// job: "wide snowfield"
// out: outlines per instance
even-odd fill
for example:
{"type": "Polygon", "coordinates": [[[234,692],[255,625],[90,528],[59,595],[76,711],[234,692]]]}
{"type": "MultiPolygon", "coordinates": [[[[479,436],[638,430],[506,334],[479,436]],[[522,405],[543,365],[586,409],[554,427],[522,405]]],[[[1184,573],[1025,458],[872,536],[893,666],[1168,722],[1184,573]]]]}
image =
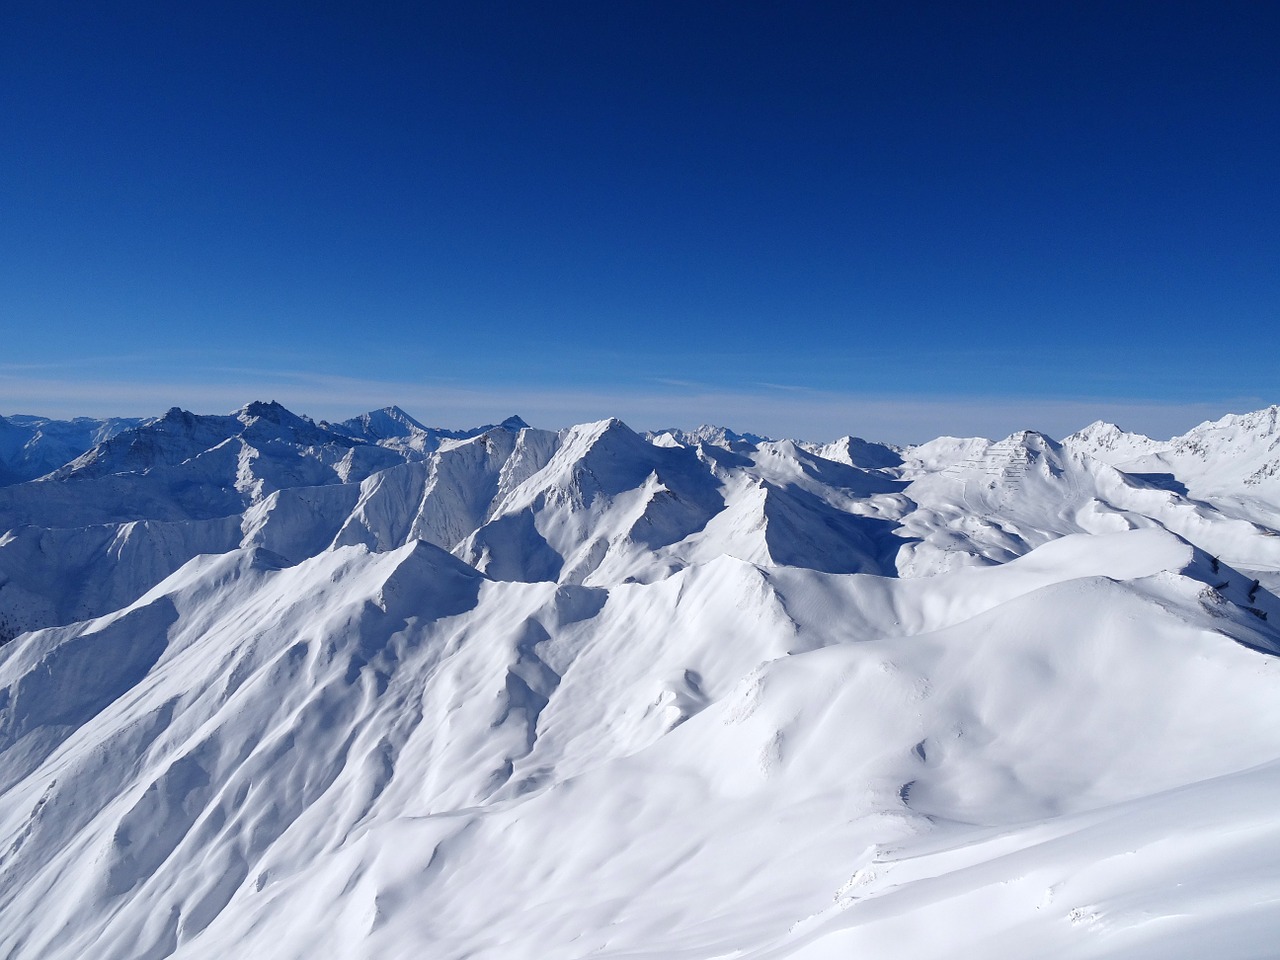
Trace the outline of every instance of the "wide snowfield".
{"type": "Polygon", "coordinates": [[[1163,444],[1098,423],[1061,443],[1030,431],[999,441],[944,438],[905,451],[850,438],[820,447],[705,428],[640,436],[615,419],[550,433],[513,420],[474,431],[431,431],[392,407],[339,425],[317,424],[270,404],[252,404],[228,418],[171,412],[150,422],[0,420],[11,482],[0,494],[0,624],[17,638],[0,648],[0,955],[28,960],[203,958],[682,958],[1222,958],[1273,958],[1280,931],[1280,599],[1276,409],[1205,425],[1163,444]]]}

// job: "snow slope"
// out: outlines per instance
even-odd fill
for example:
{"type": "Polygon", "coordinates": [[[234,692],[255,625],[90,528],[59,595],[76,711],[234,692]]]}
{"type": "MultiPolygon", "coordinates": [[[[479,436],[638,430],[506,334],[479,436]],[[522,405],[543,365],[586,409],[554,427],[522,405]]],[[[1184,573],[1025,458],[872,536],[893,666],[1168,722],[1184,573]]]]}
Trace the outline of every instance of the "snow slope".
{"type": "MultiPolygon", "coordinates": [[[[904,451],[847,439],[825,447],[723,434],[640,436],[616,419],[547,432],[513,421],[430,445],[379,445],[373,416],[349,442],[402,455],[381,471],[266,488],[210,472],[203,421],[162,428],[203,447],[181,460],[162,452],[135,468],[136,437],[59,476],[20,485],[14,511],[36,511],[42,493],[89,516],[107,478],[157,504],[188,475],[222,491],[236,513],[10,529],[0,540],[0,615],[40,621],[0,651],[0,954],[17,958],[482,958],[1187,957],[1271,957],[1280,922],[1274,801],[1280,781],[1280,603],[1256,573],[1280,570],[1275,529],[1092,457],[1085,440],[1021,433],[1000,441],[943,439],[904,451]]],[[[309,420],[251,406],[217,427],[233,440],[330,469],[309,420]],[[269,439],[240,437],[271,423],[269,439]]]]}

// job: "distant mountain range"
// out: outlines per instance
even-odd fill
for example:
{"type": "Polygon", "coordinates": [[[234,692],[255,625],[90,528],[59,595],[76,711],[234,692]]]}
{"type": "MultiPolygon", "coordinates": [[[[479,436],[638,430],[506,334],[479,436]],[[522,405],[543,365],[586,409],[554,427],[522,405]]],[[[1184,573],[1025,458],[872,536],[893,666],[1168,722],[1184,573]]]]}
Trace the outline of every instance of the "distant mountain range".
{"type": "Polygon", "coordinates": [[[1263,957],[1280,929],[1269,865],[1280,855],[1274,810],[1280,767],[1280,407],[1221,419],[1162,442],[1098,422],[1060,441],[1031,430],[1000,439],[943,437],[905,449],[849,436],[824,444],[769,438],[715,426],[638,433],[616,418],[545,431],[516,418],[460,431],[425,426],[394,406],[332,424],[258,401],[222,417],[177,410],[144,421],[0,417],[0,954],[15,960],[369,957],[822,958],[1263,957]]]}

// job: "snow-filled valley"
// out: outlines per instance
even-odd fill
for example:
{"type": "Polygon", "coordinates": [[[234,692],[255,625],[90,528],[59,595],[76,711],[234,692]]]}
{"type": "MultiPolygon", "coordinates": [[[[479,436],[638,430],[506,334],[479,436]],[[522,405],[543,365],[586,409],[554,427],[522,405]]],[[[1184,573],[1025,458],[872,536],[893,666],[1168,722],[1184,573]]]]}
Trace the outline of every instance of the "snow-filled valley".
{"type": "Polygon", "coordinates": [[[638,433],[616,419],[545,431],[516,418],[469,430],[429,429],[394,407],[333,425],[255,402],[226,417],[172,411],[151,420],[0,418],[0,953],[16,960],[215,958],[832,960],[836,958],[1265,958],[1280,937],[1280,407],[1224,418],[1163,442],[1098,422],[1060,441],[1029,430],[1000,440],[945,437],[905,449],[849,437],[821,445],[706,428],[638,433]]]}

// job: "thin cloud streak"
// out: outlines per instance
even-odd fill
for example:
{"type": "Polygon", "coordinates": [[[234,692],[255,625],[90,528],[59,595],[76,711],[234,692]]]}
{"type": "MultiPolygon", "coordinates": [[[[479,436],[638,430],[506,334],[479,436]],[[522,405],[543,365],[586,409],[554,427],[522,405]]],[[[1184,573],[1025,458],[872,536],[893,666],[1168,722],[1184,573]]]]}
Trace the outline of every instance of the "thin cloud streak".
{"type": "Polygon", "coordinates": [[[498,421],[514,413],[537,425],[554,428],[616,415],[637,429],[692,426],[706,422],[769,435],[824,441],[850,433],[872,439],[901,443],[920,442],[941,435],[1001,437],[1021,429],[1036,429],[1059,438],[1097,419],[1112,420],[1127,429],[1162,438],[1178,434],[1205,420],[1266,405],[1260,398],[1174,403],[1097,398],[881,396],[810,390],[781,390],[765,384],[757,391],[720,389],[694,383],[649,389],[596,390],[458,386],[445,382],[392,382],[284,371],[244,375],[218,382],[173,380],[144,382],[24,377],[0,372],[0,413],[33,413],[51,416],[151,416],[177,405],[201,413],[228,412],[251,400],[273,399],[317,419],[342,420],[367,410],[396,403],[424,422],[447,427],[498,421]]]}

